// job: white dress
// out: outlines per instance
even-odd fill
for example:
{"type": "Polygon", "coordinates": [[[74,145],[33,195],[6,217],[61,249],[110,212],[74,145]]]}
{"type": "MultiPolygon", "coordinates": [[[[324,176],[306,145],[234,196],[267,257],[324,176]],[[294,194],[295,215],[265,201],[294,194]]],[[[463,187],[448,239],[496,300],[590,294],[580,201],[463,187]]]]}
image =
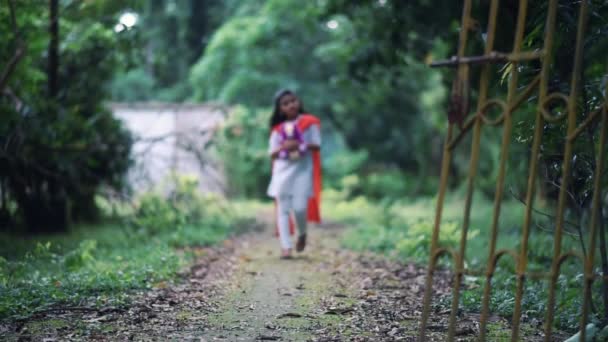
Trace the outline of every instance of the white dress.
{"type": "MultiPolygon", "coordinates": [[[[307,198],[312,196],[313,180],[313,165],[311,153],[308,149],[299,159],[293,160],[276,158],[273,163],[272,174],[271,180],[267,191],[267,195],[274,198],[286,196],[298,197],[303,196],[307,198]]],[[[302,134],[302,138],[306,144],[321,145],[321,137],[319,125],[312,125],[302,134]]],[[[279,132],[273,131],[269,140],[269,154],[275,151],[281,146],[281,138],[279,132]]]]}

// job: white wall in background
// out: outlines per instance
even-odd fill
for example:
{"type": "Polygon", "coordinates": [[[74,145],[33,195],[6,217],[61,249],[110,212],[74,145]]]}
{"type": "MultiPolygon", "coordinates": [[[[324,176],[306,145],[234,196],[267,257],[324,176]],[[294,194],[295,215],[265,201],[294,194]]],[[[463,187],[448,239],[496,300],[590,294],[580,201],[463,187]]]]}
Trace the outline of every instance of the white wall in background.
{"type": "Polygon", "coordinates": [[[136,140],[132,150],[135,164],[129,173],[129,180],[136,191],[145,191],[166,180],[173,172],[195,176],[199,179],[199,189],[204,192],[224,193],[225,181],[220,165],[210,159],[204,148],[214,131],[223,121],[229,109],[225,106],[210,104],[135,103],[113,103],[109,105],[115,117],[123,121],[128,129],[132,132],[136,140]]]}

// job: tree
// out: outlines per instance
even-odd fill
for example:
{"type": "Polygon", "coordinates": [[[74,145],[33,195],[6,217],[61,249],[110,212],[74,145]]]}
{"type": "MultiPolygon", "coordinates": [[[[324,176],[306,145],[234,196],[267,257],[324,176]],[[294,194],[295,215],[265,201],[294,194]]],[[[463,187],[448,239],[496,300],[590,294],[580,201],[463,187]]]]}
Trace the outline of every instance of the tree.
{"type": "Polygon", "coordinates": [[[122,179],[130,163],[129,157],[131,142],[130,135],[102,104],[106,92],[105,86],[115,69],[117,40],[112,28],[99,23],[94,17],[81,17],[78,22],[69,20],[75,10],[90,10],[84,3],[75,9],[69,6],[62,7],[60,2],[50,1],[47,12],[41,3],[16,4],[8,10],[0,6],[0,32],[7,34],[11,39],[0,42],[3,60],[8,56],[4,54],[21,39],[28,44],[27,52],[15,68],[0,97],[0,105],[3,115],[0,119],[0,178],[3,218],[10,218],[10,227],[15,228],[20,222],[31,231],[53,231],[65,229],[72,219],[89,219],[95,217],[94,196],[102,186],[124,187],[122,179]],[[12,16],[12,23],[18,23],[19,30],[13,30],[7,24],[12,16]],[[49,32],[42,27],[53,20],[49,32]],[[61,42],[63,36],[71,37],[61,42]]]}
{"type": "Polygon", "coordinates": [[[191,65],[197,60],[204,49],[212,33],[227,14],[224,9],[227,4],[218,0],[186,0],[182,1],[158,0],[135,3],[132,9],[138,14],[140,23],[131,29],[120,32],[121,35],[131,36],[133,52],[139,50],[139,53],[133,53],[133,61],[123,65],[124,73],[117,73],[112,86],[112,98],[116,101],[138,101],[147,100],[182,101],[187,99],[192,91],[187,80],[191,65]]]}
{"type": "MultiPolygon", "coordinates": [[[[370,43],[366,25],[376,18],[371,14],[362,19],[341,15],[327,16],[328,9],[311,2],[281,1],[269,1],[255,10],[248,7],[226,21],[214,35],[201,59],[192,67],[191,80],[195,100],[216,100],[256,107],[272,105],[272,96],[278,88],[290,87],[300,94],[308,110],[319,114],[344,135],[349,146],[354,149],[368,149],[371,161],[382,164],[395,165],[406,171],[422,171],[428,163],[424,159],[429,155],[437,155],[432,144],[420,143],[438,135],[433,132],[444,124],[437,120],[438,109],[445,92],[439,73],[425,67],[410,54],[404,53],[399,56],[400,63],[389,67],[377,65],[355,73],[356,63],[351,63],[370,43]]],[[[442,49],[441,42],[433,42],[434,49],[442,49]]]]}

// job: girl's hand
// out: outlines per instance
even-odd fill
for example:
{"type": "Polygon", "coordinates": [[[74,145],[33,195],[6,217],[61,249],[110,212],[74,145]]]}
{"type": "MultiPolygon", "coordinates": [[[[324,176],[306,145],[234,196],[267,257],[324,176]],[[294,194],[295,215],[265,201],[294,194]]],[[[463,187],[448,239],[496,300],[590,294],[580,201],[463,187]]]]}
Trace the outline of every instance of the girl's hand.
{"type": "Polygon", "coordinates": [[[299,147],[299,143],[297,140],[293,139],[289,139],[285,141],[282,146],[282,149],[285,149],[289,151],[293,151],[298,149],[299,147]]]}

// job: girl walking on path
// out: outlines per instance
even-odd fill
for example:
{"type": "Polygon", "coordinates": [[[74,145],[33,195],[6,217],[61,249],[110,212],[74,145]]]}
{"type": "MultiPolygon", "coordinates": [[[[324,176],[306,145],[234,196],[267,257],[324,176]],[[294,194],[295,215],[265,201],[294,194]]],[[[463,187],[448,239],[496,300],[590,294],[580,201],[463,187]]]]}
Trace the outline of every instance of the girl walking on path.
{"type": "Polygon", "coordinates": [[[320,154],[321,139],[320,128],[320,119],[310,114],[306,114],[298,97],[291,90],[281,90],[275,95],[274,104],[274,109],[270,122],[271,135],[269,141],[269,151],[272,161],[272,175],[267,194],[275,199],[277,228],[281,246],[281,258],[291,258],[292,248],[292,243],[290,235],[294,233],[293,225],[295,216],[295,224],[298,234],[296,246],[296,251],[302,252],[306,245],[307,221],[320,222],[320,203],[321,181],[320,154]]]}

